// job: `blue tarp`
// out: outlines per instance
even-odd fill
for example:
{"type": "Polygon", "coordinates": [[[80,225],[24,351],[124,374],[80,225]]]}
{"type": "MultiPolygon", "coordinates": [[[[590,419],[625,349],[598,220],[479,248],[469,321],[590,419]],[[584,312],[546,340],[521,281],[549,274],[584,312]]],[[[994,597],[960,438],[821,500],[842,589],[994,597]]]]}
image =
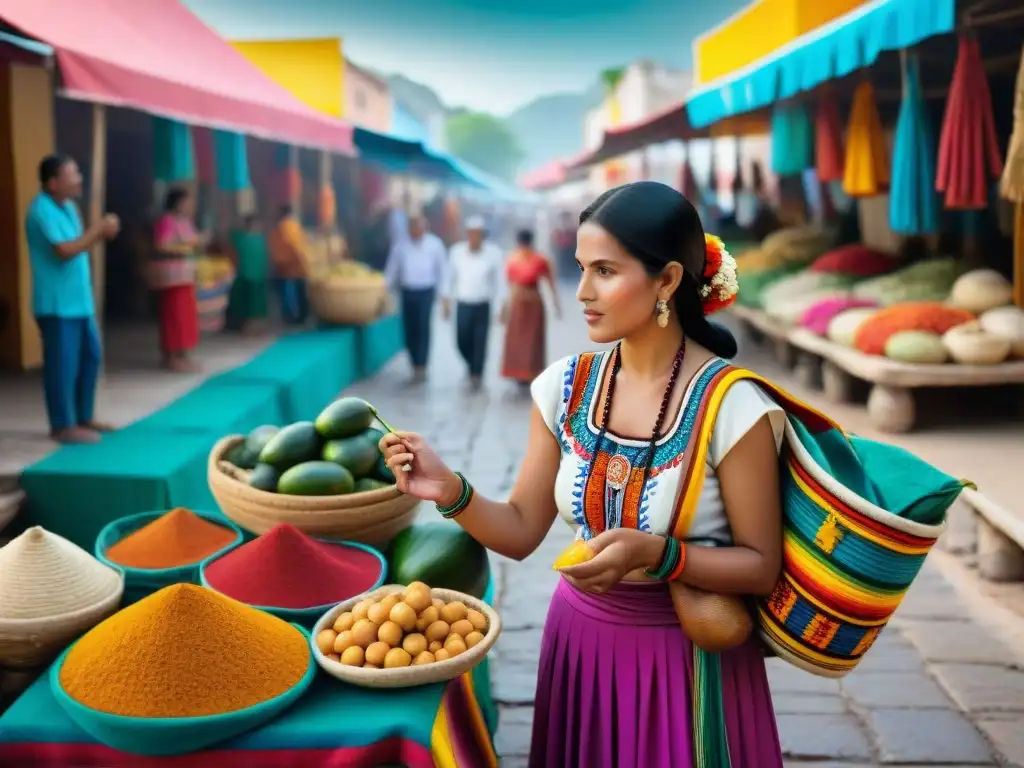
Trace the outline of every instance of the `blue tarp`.
{"type": "Polygon", "coordinates": [[[685,106],[693,128],[703,128],[725,118],[762,108],[874,63],[882,52],[910,47],[930,37],[951,32],[955,28],[957,0],[875,0],[797,39],[770,55],[734,73],[710,83],[692,92],[685,106]]]}

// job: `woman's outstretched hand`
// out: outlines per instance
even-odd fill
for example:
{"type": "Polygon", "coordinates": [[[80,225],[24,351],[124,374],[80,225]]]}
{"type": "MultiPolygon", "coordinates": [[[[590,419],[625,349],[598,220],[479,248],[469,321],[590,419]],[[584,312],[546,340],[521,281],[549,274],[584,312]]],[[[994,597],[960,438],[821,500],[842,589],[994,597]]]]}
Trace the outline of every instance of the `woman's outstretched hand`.
{"type": "Polygon", "coordinates": [[[384,456],[387,465],[395,475],[397,487],[403,493],[444,506],[457,502],[462,489],[461,482],[451,469],[443,462],[420,435],[410,432],[398,432],[384,435],[379,442],[379,448],[384,456]],[[411,471],[403,471],[404,465],[409,465],[411,471]]]}
{"type": "Polygon", "coordinates": [[[580,564],[560,569],[560,573],[578,588],[584,591],[598,594],[606,592],[619,583],[628,574],[639,569],[655,567],[660,560],[666,539],[635,529],[618,528],[603,532],[586,543],[596,553],[592,559],[580,564]]]}

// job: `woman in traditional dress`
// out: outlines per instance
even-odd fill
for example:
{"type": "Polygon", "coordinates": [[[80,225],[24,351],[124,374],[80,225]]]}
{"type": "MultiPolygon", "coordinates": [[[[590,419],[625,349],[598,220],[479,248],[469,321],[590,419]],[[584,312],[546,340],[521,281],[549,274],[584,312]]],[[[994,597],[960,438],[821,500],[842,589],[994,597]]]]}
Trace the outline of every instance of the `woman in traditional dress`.
{"type": "Polygon", "coordinates": [[[502,310],[502,321],[506,327],[502,367],[502,375],[522,385],[528,385],[543,371],[546,364],[546,333],[545,310],[540,288],[542,281],[550,287],[555,317],[560,315],[557,293],[549,260],[533,248],[534,235],[529,229],[517,232],[517,248],[509,255],[506,265],[506,278],[509,288],[509,296],[502,310]]]}
{"type": "Polygon", "coordinates": [[[199,324],[195,285],[194,257],[206,239],[194,227],[195,203],[193,195],[184,188],[173,188],[167,192],[163,215],[155,222],[154,241],[157,267],[161,276],[158,289],[159,336],[164,367],[181,372],[196,372],[199,366],[188,357],[199,343],[199,324]]]}
{"type": "Polygon", "coordinates": [[[690,469],[688,445],[706,387],[737,349],[731,334],[705,317],[736,297],[735,263],[713,238],[706,238],[695,208],[675,190],[654,182],[638,182],[604,192],[580,217],[577,254],[581,275],[578,291],[592,342],[616,344],[612,351],[575,355],[551,365],[534,382],[530,436],[518,479],[507,503],[474,494],[467,479],[448,468],[420,435],[399,432],[382,438],[381,447],[402,491],[433,502],[487,548],[520,561],[537,549],[557,516],[574,528],[594,557],[565,570],[550,605],[541,646],[530,767],[611,766],[618,768],[685,768],[689,766],[781,768],[783,763],[761,647],[752,639],[711,657],[716,670],[711,690],[692,681],[711,679],[695,660],[703,659],[680,626],[669,591],[677,583],[715,595],[769,595],[780,573],[782,544],[778,452],[786,417],[780,408],[748,380],[735,383],[723,397],[703,464],[690,469]],[[705,473],[698,501],[679,521],[677,495],[691,470],[705,473]]]}
{"type": "Polygon", "coordinates": [[[258,333],[264,329],[269,313],[268,304],[269,274],[270,268],[267,241],[256,216],[250,213],[244,219],[241,227],[234,230],[230,236],[231,249],[236,261],[237,277],[232,287],[227,314],[227,324],[233,330],[239,330],[247,334],[258,333]]]}

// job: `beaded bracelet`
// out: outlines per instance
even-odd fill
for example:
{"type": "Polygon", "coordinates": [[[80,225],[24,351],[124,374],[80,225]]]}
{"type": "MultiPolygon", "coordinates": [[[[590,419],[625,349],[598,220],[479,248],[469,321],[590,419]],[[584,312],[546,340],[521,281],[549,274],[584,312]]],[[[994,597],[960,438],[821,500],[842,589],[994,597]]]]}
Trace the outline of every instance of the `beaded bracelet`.
{"type": "Polygon", "coordinates": [[[655,569],[645,569],[645,574],[650,578],[661,581],[669,581],[678,577],[682,572],[685,562],[685,549],[683,544],[677,539],[673,537],[666,537],[666,545],[659,566],[655,569]]]}
{"type": "Polygon", "coordinates": [[[460,514],[468,507],[472,500],[474,492],[473,489],[465,477],[459,472],[453,473],[461,480],[461,491],[459,497],[452,505],[445,507],[435,504],[437,510],[444,518],[449,519],[455,518],[460,514]]]}

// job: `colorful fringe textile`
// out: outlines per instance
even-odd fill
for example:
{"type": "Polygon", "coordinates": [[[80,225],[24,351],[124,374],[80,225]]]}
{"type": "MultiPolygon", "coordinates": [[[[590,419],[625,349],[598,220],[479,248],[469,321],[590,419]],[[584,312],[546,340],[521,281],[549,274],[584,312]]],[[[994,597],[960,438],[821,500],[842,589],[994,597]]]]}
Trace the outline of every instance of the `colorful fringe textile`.
{"type": "Polygon", "coordinates": [[[890,170],[880,118],[872,85],[865,80],[856,89],[848,127],[843,190],[850,197],[871,197],[883,193],[888,186],[890,178],[890,170]]]}
{"type": "MultiPolygon", "coordinates": [[[[687,531],[699,501],[704,472],[692,472],[693,467],[703,468],[718,409],[730,385],[745,378],[758,384],[786,410],[788,416],[781,477],[783,516],[783,573],[771,596],[758,602],[757,614],[760,636],[775,653],[792,664],[822,677],[841,677],[853,669],[869,649],[895,611],[945,525],[945,512],[968,483],[948,476],[900,448],[844,434],[838,425],[757,375],[721,361],[705,394],[698,440],[690,460],[690,474],[674,532],[687,531]]],[[[702,704],[707,710],[701,722],[713,716],[715,703],[710,686],[702,704]]]]}
{"type": "Polygon", "coordinates": [[[904,90],[895,132],[893,156],[893,174],[890,197],[890,226],[894,232],[906,235],[924,235],[936,233],[939,227],[939,209],[933,181],[935,177],[935,144],[920,83],[918,57],[913,53],[902,52],[904,90]]]}
{"type": "Polygon", "coordinates": [[[827,89],[820,98],[815,118],[815,165],[818,179],[823,182],[842,181],[844,174],[844,155],[842,129],[837,101],[833,89],[827,89]]]}
{"type": "Polygon", "coordinates": [[[958,56],[946,105],[946,112],[941,131],[935,189],[945,194],[945,205],[947,209],[974,210],[987,208],[990,181],[999,177],[1003,169],[988,81],[977,40],[967,34],[960,37],[958,56]]]}
{"type": "Polygon", "coordinates": [[[1024,48],[1022,48],[1021,62],[1016,83],[1015,92],[1013,128],[1006,155],[1006,161],[1000,185],[1000,193],[1005,199],[1018,203],[1024,203],[1024,48]]]}
{"type": "Polygon", "coordinates": [[[771,125],[771,158],[773,171],[779,175],[794,175],[814,166],[814,129],[809,115],[803,103],[777,105],[772,114],[771,125]]]}
{"type": "Polygon", "coordinates": [[[189,125],[176,121],[163,118],[153,118],[153,149],[154,175],[157,180],[170,183],[194,180],[196,173],[196,165],[192,131],[189,125]]]}

